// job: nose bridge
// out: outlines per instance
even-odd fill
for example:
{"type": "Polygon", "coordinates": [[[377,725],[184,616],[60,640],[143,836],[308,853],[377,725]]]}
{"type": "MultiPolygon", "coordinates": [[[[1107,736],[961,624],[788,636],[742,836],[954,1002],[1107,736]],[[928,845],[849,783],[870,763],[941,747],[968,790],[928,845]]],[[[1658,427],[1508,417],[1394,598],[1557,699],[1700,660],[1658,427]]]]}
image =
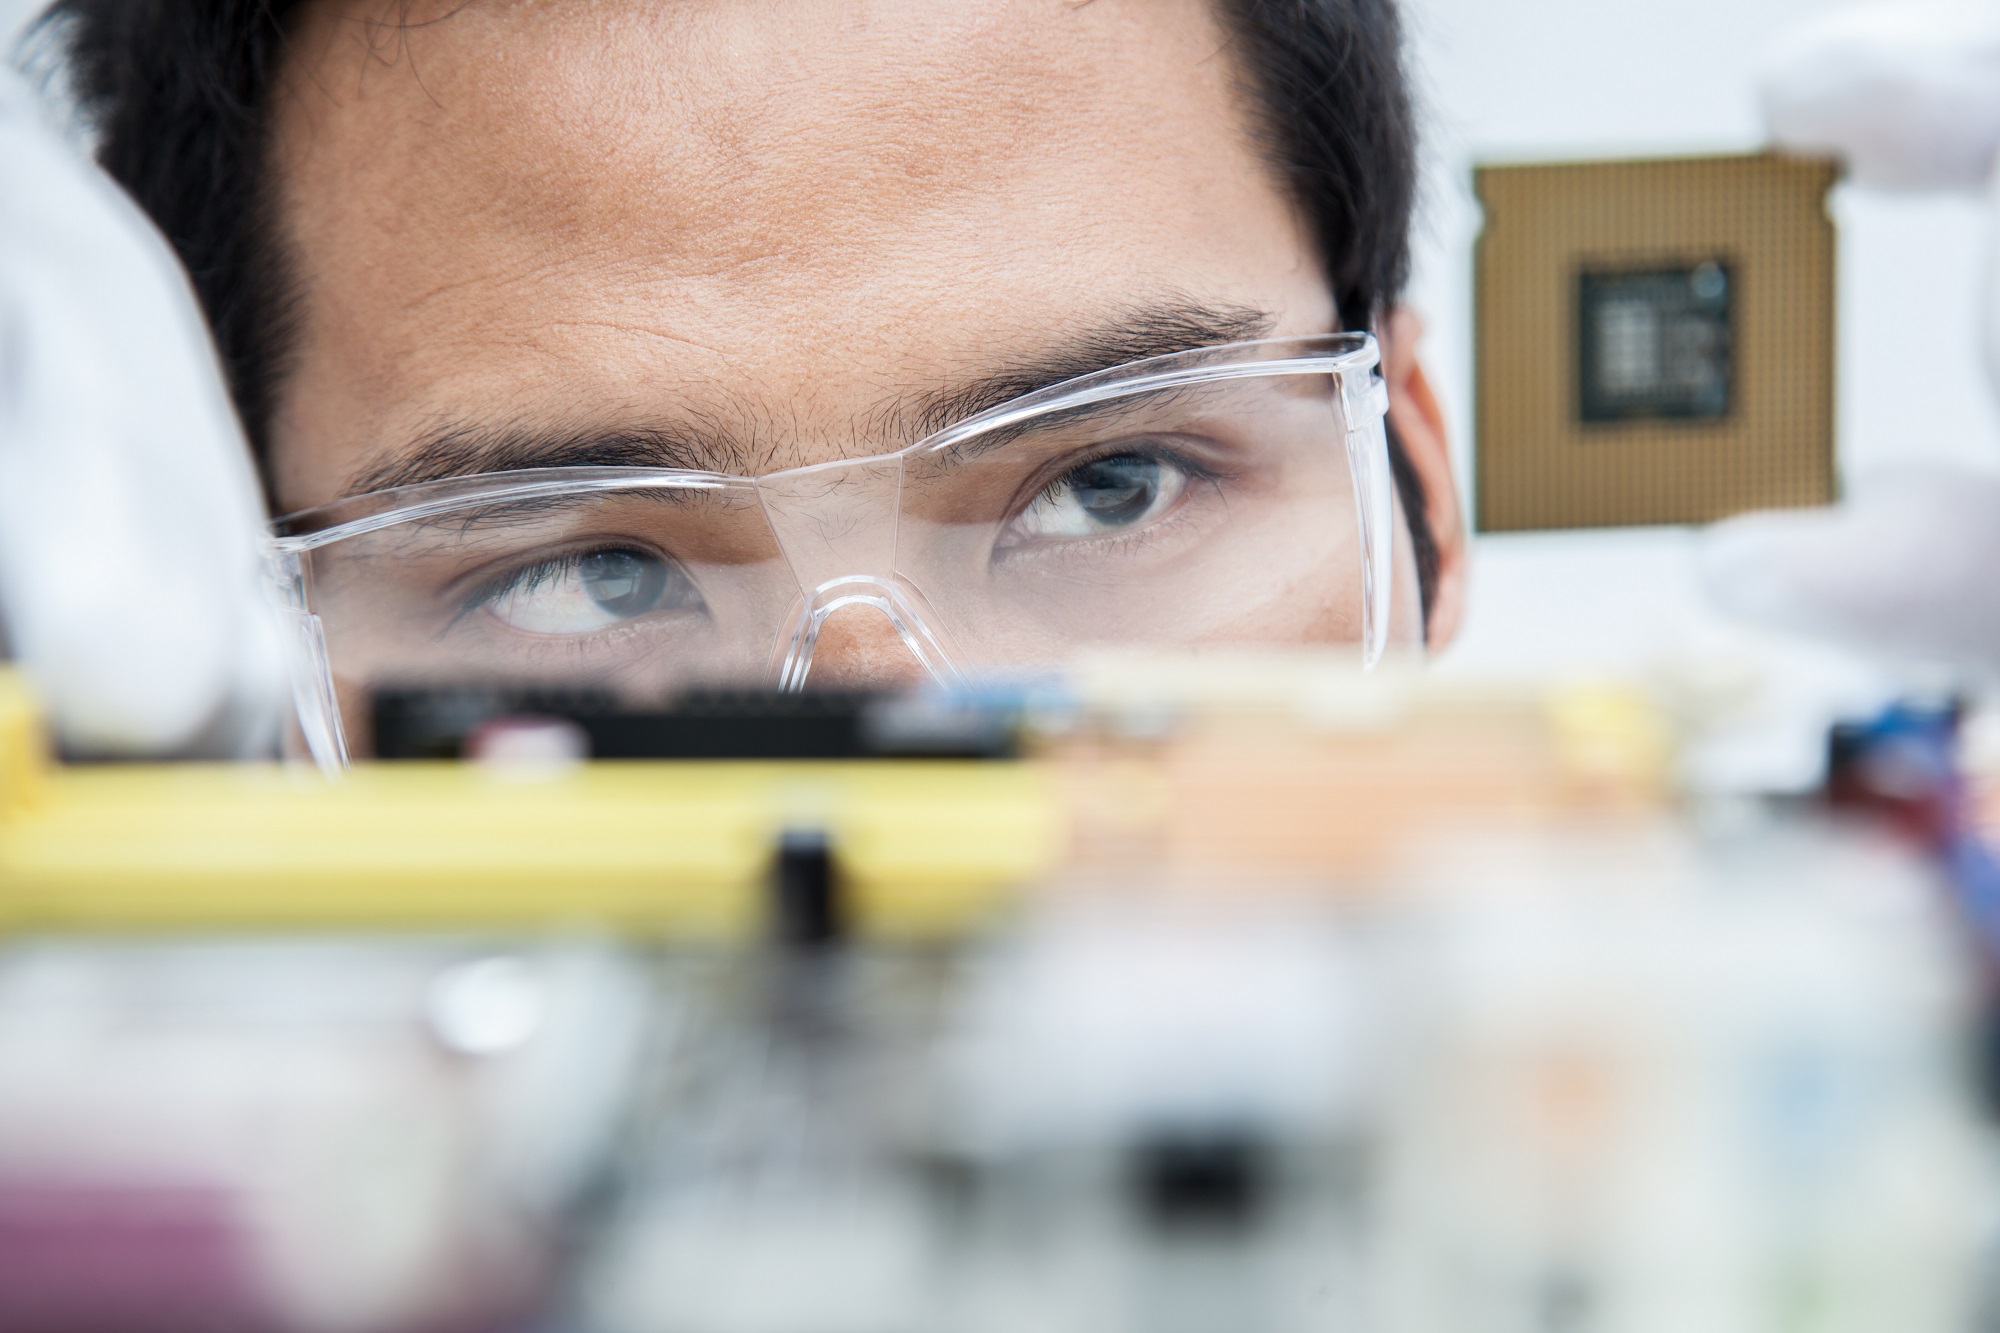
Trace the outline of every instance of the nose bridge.
{"type": "Polygon", "coordinates": [[[815,591],[838,581],[856,578],[889,579],[894,569],[903,468],[899,455],[845,461],[771,474],[756,481],[762,506],[777,540],[803,592],[810,598],[815,591]]]}
{"type": "Polygon", "coordinates": [[[920,642],[921,629],[915,631],[873,598],[835,598],[820,622],[807,666],[813,687],[876,688],[905,688],[938,678],[939,673],[920,642]]]}
{"type": "Polygon", "coordinates": [[[758,491],[767,519],[800,588],[798,620],[773,659],[774,678],[782,689],[803,688],[809,675],[848,684],[901,684],[925,675],[944,682],[958,679],[952,653],[916,592],[894,576],[904,463],[899,456],[879,456],[786,471],[757,479],[758,491]]]}

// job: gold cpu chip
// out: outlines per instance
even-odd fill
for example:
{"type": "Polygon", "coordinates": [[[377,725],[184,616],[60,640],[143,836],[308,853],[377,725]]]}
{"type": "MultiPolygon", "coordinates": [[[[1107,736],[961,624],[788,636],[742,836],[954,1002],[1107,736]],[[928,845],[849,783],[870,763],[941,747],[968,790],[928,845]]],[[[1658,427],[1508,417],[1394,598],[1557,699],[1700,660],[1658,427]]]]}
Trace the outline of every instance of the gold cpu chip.
{"type": "Polygon", "coordinates": [[[1824,199],[1836,176],[1833,164],[1767,155],[1483,167],[1474,174],[1486,221],[1476,253],[1476,518],[1481,531],[1704,522],[1751,509],[1825,504],[1833,500],[1834,238],[1824,199]]]}

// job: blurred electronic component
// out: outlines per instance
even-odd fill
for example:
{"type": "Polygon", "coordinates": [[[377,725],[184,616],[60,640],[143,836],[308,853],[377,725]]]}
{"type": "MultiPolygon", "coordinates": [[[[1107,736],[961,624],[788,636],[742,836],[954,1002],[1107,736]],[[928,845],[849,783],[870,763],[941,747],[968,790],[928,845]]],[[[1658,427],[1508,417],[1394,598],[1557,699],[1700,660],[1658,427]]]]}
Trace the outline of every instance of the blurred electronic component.
{"type": "Polygon", "coordinates": [[[1644,694],[1618,685],[1586,682],[1543,688],[1449,684],[1418,676],[1376,675],[1358,683],[1318,667],[1312,654],[1217,655],[1192,659],[1109,655],[1086,660],[1076,672],[1077,712],[1038,743],[1061,789],[1073,833],[1070,867],[1083,880],[1143,873],[1158,881],[1313,884],[1350,895],[1368,895],[1413,845],[1459,828],[1557,827],[1579,821],[1658,819],[1670,798],[1673,738],[1660,712],[1644,694]]]}
{"type": "Polygon", "coordinates": [[[159,944],[45,941],[0,952],[0,1328],[121,1333],[201,1328],[358,1332],[503,1325],[548,1299],[563,1222],[606,1169],[651,1021],[647,983],[628,955],[580,945],[294,940],[159,944]]]}
{"type": "MultiPolygon", "coordinates": [[[[1959,1333],[1975,1301],[1995,1184],[1964,1046],[1980,1030],[1978,969],[1931,853],[1832,806],[1681,810],[1668,719],[1642,692],[1604,684],[1528,689],[1346,671],[1298,654],[1089,658],[1062,683],[889,701],[917,731],[972,714],[1018,738],[1021,759],[582,760],[565,710],[497,695],[439,728],[468,759],[359,764],[338,784],[287,769],[47,765],[29,700],[0,684],[0,1328],[394,1333],[552,1326],[587,1333],[1275,1333],[1727,1328],[1750,1333],[1959,1333]]],[[[1911,709],[1839,736],[1841,791],[1916,828],[1960,795],[1948,712],[1911,709]]],[[[813,704],[852,724],[855,699],[813,704]]]]}
{"type": "Polygon", "coordinates": [[[787,827],[823,830],[859,929],[903,936],[970,929],[1025,887],[1114,872],[1316,882],[1348,893],[1363,891],[1417,829],[1466,823],[1546,823],[1619,811],[1643,817],[1662,808],[1670,738],[1644,697],[1616,688],[1468,689],[1387,674],[1363,680],[1308,653],[1257,659],[1104,659],[1083,671],[1069,693],[1030,697],[869,701],[870,727],[900,726],[902,738],[988,710],[974,730],[1024,730],[1028,760],[706,761],[691,763],[499,761],[365,764],[334,784],[271,767],[38,767],[31,719],[0,733],[16,795],[0,821],[0,926],[526,925],[587,918],[646,932],[737,939],[765,921],[763,886],[774,840],[787,827]]]}
{"type": "Polygon", "coordinates": [[[1382,1146],[1378,1226],[1383,1326],[1401,1333],[1469,1333],[1526,1328],[1951,1329],[1971,1328],[1993,1175],[1963,1052],[1977,1009],[1969,954],[1953,936],[1941,886],[1920,859],[1891,839],[1809,821],[1753,824],[1693,841],[1678,833],[1482,840],[1443,850],[1411,884],[1417,927],[1399,979],[1399,1057],[1382,1146]]]}
{"type": "Polygon", "coordinates": [[[47,766],[17,680],[0,677],[0,928],[538,928],[587,921],[640,933],[715,940],[757,935],[768,917],[764,885],[776,836],[787,827],[821,827],[832,841],[854,921],[888,936],[966,929],[1020,886],[1046,875],[1062,855],[1064,831],[1045,772],[1030,765],[942,760],[842,763],[383,763],[360,766],[335,784],[278,766],[47,766]]]}
{"type": "Polygon", "coordinates": [[[1760,154],[1743,156],[1485,166],[1474,174],[1486,221],[1477,250],[1477,526],[1484,531],[1702,522],[1753,509],[1830,503],[1834,496],[1833,416],[1834,234],[1824,204],[1836,171],[1832,164],[1760,154]]]}
{"type": "Polygon", "coordinates": [[[1004,710],[954,704],[949,696],[837,691],[796,693],[744,690],[687,692],[645,708],[603,693],[486,687],[379,689],[374,696],[373,745],[380,759],[437,759],[490,757],[504,729],[519,735],[537,724],[545,736],[554,724],[565,724],[563,750],[580,759],[721,759],[1006,758],[1018,751],[1012,716],[1004,710]]]}

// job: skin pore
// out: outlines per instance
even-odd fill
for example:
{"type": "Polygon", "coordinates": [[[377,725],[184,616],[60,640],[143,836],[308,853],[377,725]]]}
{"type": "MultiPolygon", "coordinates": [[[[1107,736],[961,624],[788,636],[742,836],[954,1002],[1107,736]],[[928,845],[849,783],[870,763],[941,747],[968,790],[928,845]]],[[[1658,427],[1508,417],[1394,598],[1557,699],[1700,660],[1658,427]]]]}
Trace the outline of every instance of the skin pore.
{"type": "MultiPolygon", "coordinates": [[[[750,473],[894,449],[957,416],[1068,376],[1152,354],[1249,336],[1319,333],[1340,327],[1304,224],[1259,153],[1224,37],[1204,0],[680,0],[479,0],[452,4],[327,0],[306,14],[276,108],[280,216],[296,285],[298,342],[273,423],[269,480],[281,511],[434,476],[525,466],[640,462],[750,473]]],[[[1440,416],[1415,360],[1416,322],[1398,314],[1381,330],[1394,419],[1424,485],[1442,556],[1428,632],[1435,647],[1455,629],[1463,579],[1462,537],[1440,416]]],[[[829,673],[896,674],[880,629],[857,628],[820,646],[829,673]]]]}

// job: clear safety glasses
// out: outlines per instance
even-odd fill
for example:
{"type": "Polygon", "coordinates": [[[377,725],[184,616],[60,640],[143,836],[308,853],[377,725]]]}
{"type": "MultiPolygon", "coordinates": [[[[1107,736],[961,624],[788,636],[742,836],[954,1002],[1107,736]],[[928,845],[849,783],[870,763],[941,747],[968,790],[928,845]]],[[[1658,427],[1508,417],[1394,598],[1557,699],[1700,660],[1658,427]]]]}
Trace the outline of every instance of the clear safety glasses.
{"type": "Polygon", "coordinates": [[[348,731],[373,688],[430,683],[589,685],[644,699],[690,686],[980,682],[1048,671],[1090,647],[1189,649],[1248,644],[1351,643],[1358,668],[1373,666],[1393,637],[1420,634],[1411,614],[1396,615],[1396,505],[1383,424],[1387,401],[1371,336],[1343,334],[1236,344],[1154,358],[1070,381],[982,412],[897,451],[750,476],[662,468],[584,467],[488,473],[363,495],[279,519],[269,545],[272,573],[297,626],[300,729],[322,764],[345,763],[348,731]]]}

